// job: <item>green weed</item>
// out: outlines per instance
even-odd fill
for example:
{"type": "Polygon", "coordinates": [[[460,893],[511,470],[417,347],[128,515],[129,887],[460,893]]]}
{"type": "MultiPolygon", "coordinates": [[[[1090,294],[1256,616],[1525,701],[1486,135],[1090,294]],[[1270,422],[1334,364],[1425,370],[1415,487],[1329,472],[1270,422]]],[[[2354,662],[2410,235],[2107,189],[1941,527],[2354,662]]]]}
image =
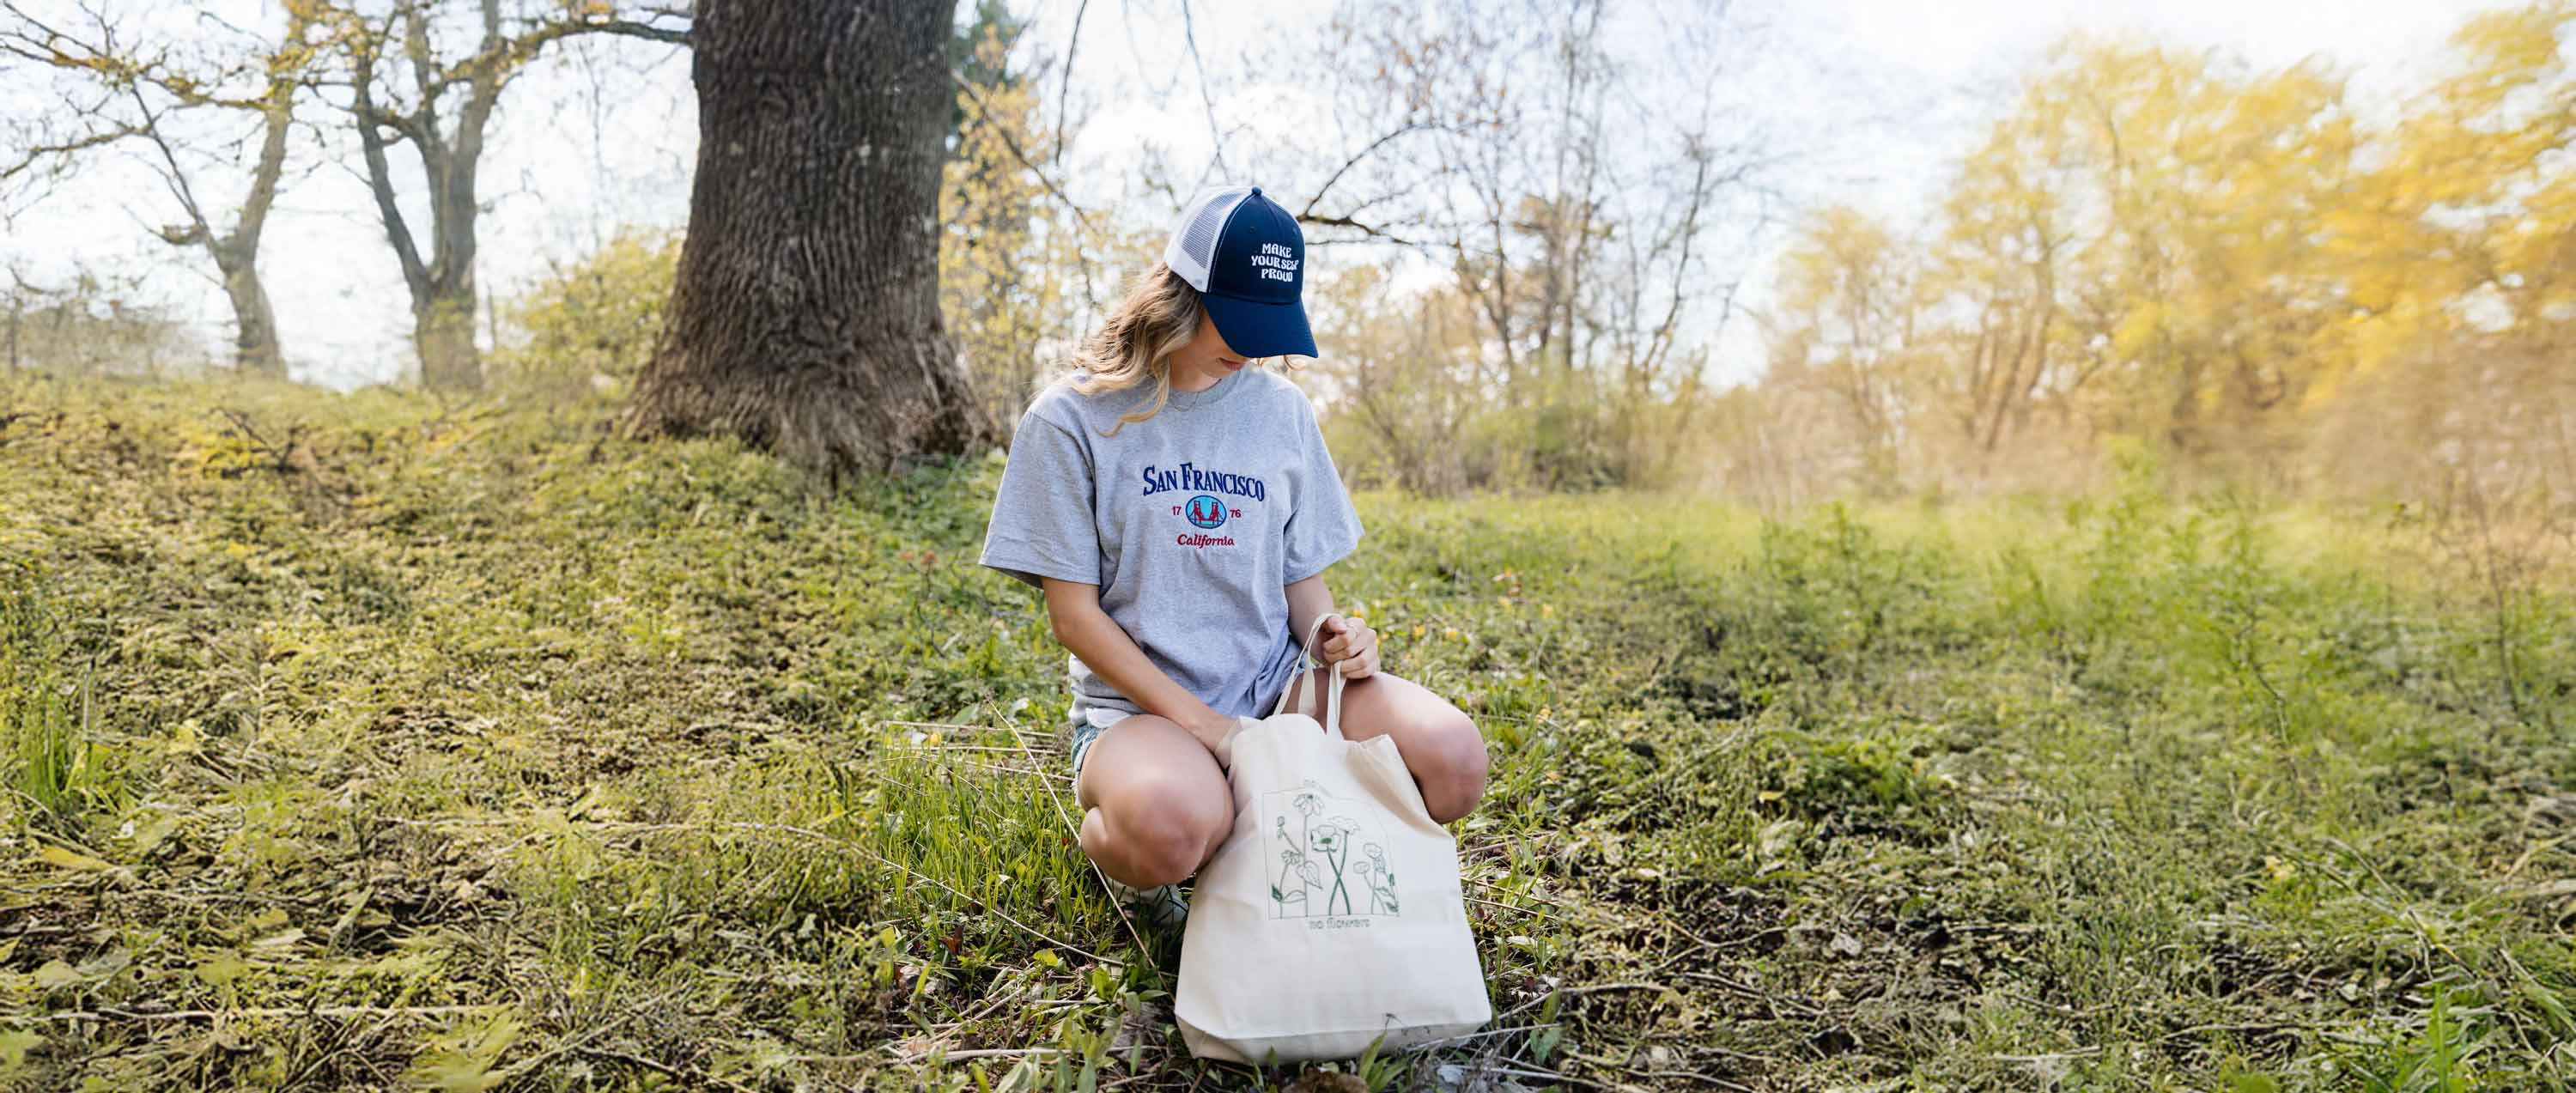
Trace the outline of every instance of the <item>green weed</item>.
{"type": "Polygon", "coordinates": [[[11,786],[18,800],[33,809],[33,817],[73,835],[90,815],[116,811],[125,797],[118,755],[97,737],[94,678],[65,664],[71,655],[61,634],[60,620],[44,598],[42,578],[31,564],[0,562],[0,732],[9,743],[11,786]]]}
{"type": "Polygon", "coordinates": [[[1442,1076],[1564,1088],[2565,1089],[2576,985],[2576,755],[2563,733],[2575,615],[2562,562],[2484,552],[2502,531],[2181,495],[2146,461],[2100,497],[1822,507],[1769,519],[1714,501],[1632,494],[1434,501],[1362,493],[1367,539],[1331,579],[1340,604],[1380,628],[1387,664],[1475,717],[1495,755],[1486,802],[1458,826],[1469,915],[1498,1019],[1471,1039],[1301,1074],[1190,1061],[1169,1015],[1178,937],[1124,919],[1078,851],[1063,752],[1062,658],[1034,595],[972,564],[1000,461],[964,458],[827,494],[733,444],[624,442],[598,399],[523,405],[524,392],[453,404],[381,389],[341,396],[256,384],[64,384],[13,376],[0,393],[35,410],[0,435],[0,653],[14,848],[1,862],[0,1075],[28,1088],[886,1088],[947,1090],[1438,1087],[1442,1076]]]}

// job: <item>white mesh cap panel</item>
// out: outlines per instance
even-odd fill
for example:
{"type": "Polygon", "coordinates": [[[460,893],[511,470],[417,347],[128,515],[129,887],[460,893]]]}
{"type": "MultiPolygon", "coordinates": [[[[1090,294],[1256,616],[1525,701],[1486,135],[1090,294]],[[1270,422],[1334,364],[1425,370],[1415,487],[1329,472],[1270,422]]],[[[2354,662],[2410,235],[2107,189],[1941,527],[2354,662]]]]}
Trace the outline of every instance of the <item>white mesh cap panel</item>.
{"type": "Polygon", "coordinates": [[[1193,197],[1165,250],[1163,261],[1195,289],[1205,293],[1219,235],[1227,220],[1250,191],[1248,187],[1229,186],[1204,189],[1193,197]]]}

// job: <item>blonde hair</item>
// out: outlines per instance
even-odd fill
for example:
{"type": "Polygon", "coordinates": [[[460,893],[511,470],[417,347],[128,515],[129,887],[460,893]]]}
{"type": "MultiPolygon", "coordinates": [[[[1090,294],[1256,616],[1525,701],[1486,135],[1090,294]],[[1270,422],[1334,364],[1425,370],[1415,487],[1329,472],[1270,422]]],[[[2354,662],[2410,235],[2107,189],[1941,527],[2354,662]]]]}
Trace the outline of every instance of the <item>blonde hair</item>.
{"type": "Polygon", "coordinates": [[[1105,435],[1114,436],[1124,425],[1151,419],[1168,404],[1170,393],[1170,357],[1196,337],[1204,312],[1199,291],[1159,259],[1132,283],[1100,327],[1082,341],[1073,354],[1072,366],[1087,374],[1071,382],[1076,391],[1088,397],[1153,384],[1154,396],[1149,406],[1126,414],[1105,435]]]}
{"type": "Polygon", "coordinates": [[[1154,393],[1150,405],[1124,414],[1103,436],[1113,436],[1126,425],[1151,419],[1168,405],[1171,393],[1170,358],[1198,335],[1201,322],[1208,321],[1199,291],[1158,259],[1135,279],[1099,328],[1083,339],[1072,355],[1071,367],[1084,373],[1069,384],[1081,395],[1092,396],[1139,387],[1150,382],[1154,393]]]}

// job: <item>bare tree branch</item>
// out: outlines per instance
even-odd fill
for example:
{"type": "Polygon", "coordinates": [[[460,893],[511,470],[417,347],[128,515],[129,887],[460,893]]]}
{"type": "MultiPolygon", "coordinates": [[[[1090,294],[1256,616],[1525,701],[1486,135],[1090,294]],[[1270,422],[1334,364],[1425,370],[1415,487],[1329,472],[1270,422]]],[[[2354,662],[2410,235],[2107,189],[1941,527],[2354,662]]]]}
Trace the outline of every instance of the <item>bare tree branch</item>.
{"type": "Polygon", "coordinates": [[[693,42],[693,29],[686,27],[667,27],[637,21],[611,19],[583,24],[583,32],[630,37],[689,47],[693,42]]]}
{"type": "Polygon", "coordinates": [[[1063,69],[1060,75],[1054,143],[1050,150],[1050,162],[1060,162],[1066,142],[1067,96],[1080,39],[1080,35],[1089,0],[1082,0],[1078,5],[1068,42],[1063,69]]]}
{"type": "Polygon", "coordinates": [[[1324,197],[1349,169],[1371,156],[1385,145],[1399,137],[1426,127],[1420,123],[1409,121],[1404,125],[1377,138],[1347,159],[1315,190],[1297,216],[1302,220],[1309,217],[1324,197]]]}
{"type": "Polygon", "coordinates": [[[32,170],[41,163],[107,145],[143,134],[144,127],[120,122],[103,129],[49,143],[34,143],[23,149],[21,155],[0,168],[0,181],[6,181],[32,170]]]}
{"type": "Polygon", "coordinates": [[[951,68],[950,73],[952,83],[965,92],[976,107],[976,121],[991,128],[1016,160],[1022,164],[1049,194],[1071,211],[1086,232],[1092,231],[1091,214],[1076,203],[1026,153],[1006,127],[992,124],[990,108],[981,95],[963,73],[951,68]]]}
{"type": "MultiPolygon", "coordinates": [[[[1365,223],[1339,216],[1314,216],[1302,214],[1295,218],[1301,223],[1344,228],[1359,231],[1365,236],[1410,247],[1417,247],[1422,245],[1417,241],[1365,223]]],[[[1316,241],[1312,245],[1326,245],[1333,241],[1316,241]]]]}
{"type": "Polygon", "coordinates": [[[169,142],[161,131],[160,118],[143,97],[139,87],[128,86],[139,114],[144,120],[142,127],[144,137],[158,151],[166,169],[164,177],[189,220],[193,230],[190,234],[197,240],[211,237],[212,231],[196,198],[186,170],[181,166],[169,142]]]}
{"type": "Polygon", "coordinates": [[[1214,164],[1220,177],[1227,174],[1223,156],[1223,134],[1219,128],[1203,61],[1195,41],[1194,26],[1189,0],[1182,0],[1181,7],[1184,22],[1185,42],[1198,78],[1200,93],[1210,129],[1214,164]]]}
{"type": "Polygon", "coordinates": [[[486,199],[478,190],[477,170],[502,93],[555,42],[596,33],[688,46],[693,28],[664,21],[688,19],[686,7],[513,3],[511,11],[547,13],[532,18],[505,14],[503,0],[479,0],[471,5],[480,32],[468,52],[442,54],[432,10],[443,0],[399,0],[380,18],[370,18],[343,2],[308,0],[326,6],[351,72],[349,102],[340,105],[355,121],[376,216],[402,270],[415,322],[413,340],[422,360],[423,378],[434,386],[479,386],[482,371],[470,319],[480,302],[476,286],[477,224],[486,199]],[[425,226],[405,216],[393,185],[389,132],[410,148],[427,181],[425,226]],[[412,102],[396,102],[397,88],[407,81],[412,102]]]}
{"type": "Polygon", "coordinates": [[[259,100],[219,95],[210,90],[223,84],[228,73],[190,73],[177,70],[163,54],[144,55],[127,49],[119,42],[115,26],[94,10],[88,13],[95,22],[96,38],[88,39],[28,14],[15,0],[0,0],[0,12],[11,16],[19,25],[0,29],[0,52],[55,69],[85,74],[110,85],[147,84],[171,96],[182,105],[258,109],[259,100]]]}
{"type": "MultiPolygon", "coordinates": [[[[394,249],[408,288],[417,298],[429,290],[428,272],[392,188],[390,161],[385,153],[388,145],[381,130],[385,114],[375,108],[372,101],[375,55],[368,46],[355,51],[356,76],[354,81],[355,107],[367,181],[390,246],[394,249]]],[[[415,139],[415,147],[426,147],[415,139]]]]}

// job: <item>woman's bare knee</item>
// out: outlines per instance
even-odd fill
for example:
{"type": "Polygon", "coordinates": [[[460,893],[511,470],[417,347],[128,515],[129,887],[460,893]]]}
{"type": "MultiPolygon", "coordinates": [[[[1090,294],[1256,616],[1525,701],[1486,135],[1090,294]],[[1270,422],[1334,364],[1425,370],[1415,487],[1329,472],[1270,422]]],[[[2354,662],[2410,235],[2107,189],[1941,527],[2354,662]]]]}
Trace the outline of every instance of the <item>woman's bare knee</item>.
{"type": "Polygon", "coordinates": [[[1427,810],[1437,822],[1447,823],[1469,814],[1479,802],[1487,782],[1490,760],[1488,750],[1478,729],[1464,713],[1454,711],[1413,735],[1428,746],[1413,768],[1427,810]]]}
{"type": "Polygon", "coordinates": [[[1143,878],[1129,883],[1158,884],[1178,881],[1191,875],[1228,833],[1231,823],[1231,802],[1221,782],[1210,786],[1182,776],[1143,777],[1123,785],[1102,807],[1108,811],[1109,826],[1125,852],[1123,856],[1143,878]]]}
{"type": "Polygon", "coordinates": [[[1115,880],[1143,887],[1187,878],[1222,841],[1231,825],[1231,796],[1222,773],[1202,745],[1177,726],[1161,718],[1141,715],[1120,723],[1094,745],[1086,762],[1081,794],[1090,808],[1084,824],[1082,846],[1115,880]]]}

